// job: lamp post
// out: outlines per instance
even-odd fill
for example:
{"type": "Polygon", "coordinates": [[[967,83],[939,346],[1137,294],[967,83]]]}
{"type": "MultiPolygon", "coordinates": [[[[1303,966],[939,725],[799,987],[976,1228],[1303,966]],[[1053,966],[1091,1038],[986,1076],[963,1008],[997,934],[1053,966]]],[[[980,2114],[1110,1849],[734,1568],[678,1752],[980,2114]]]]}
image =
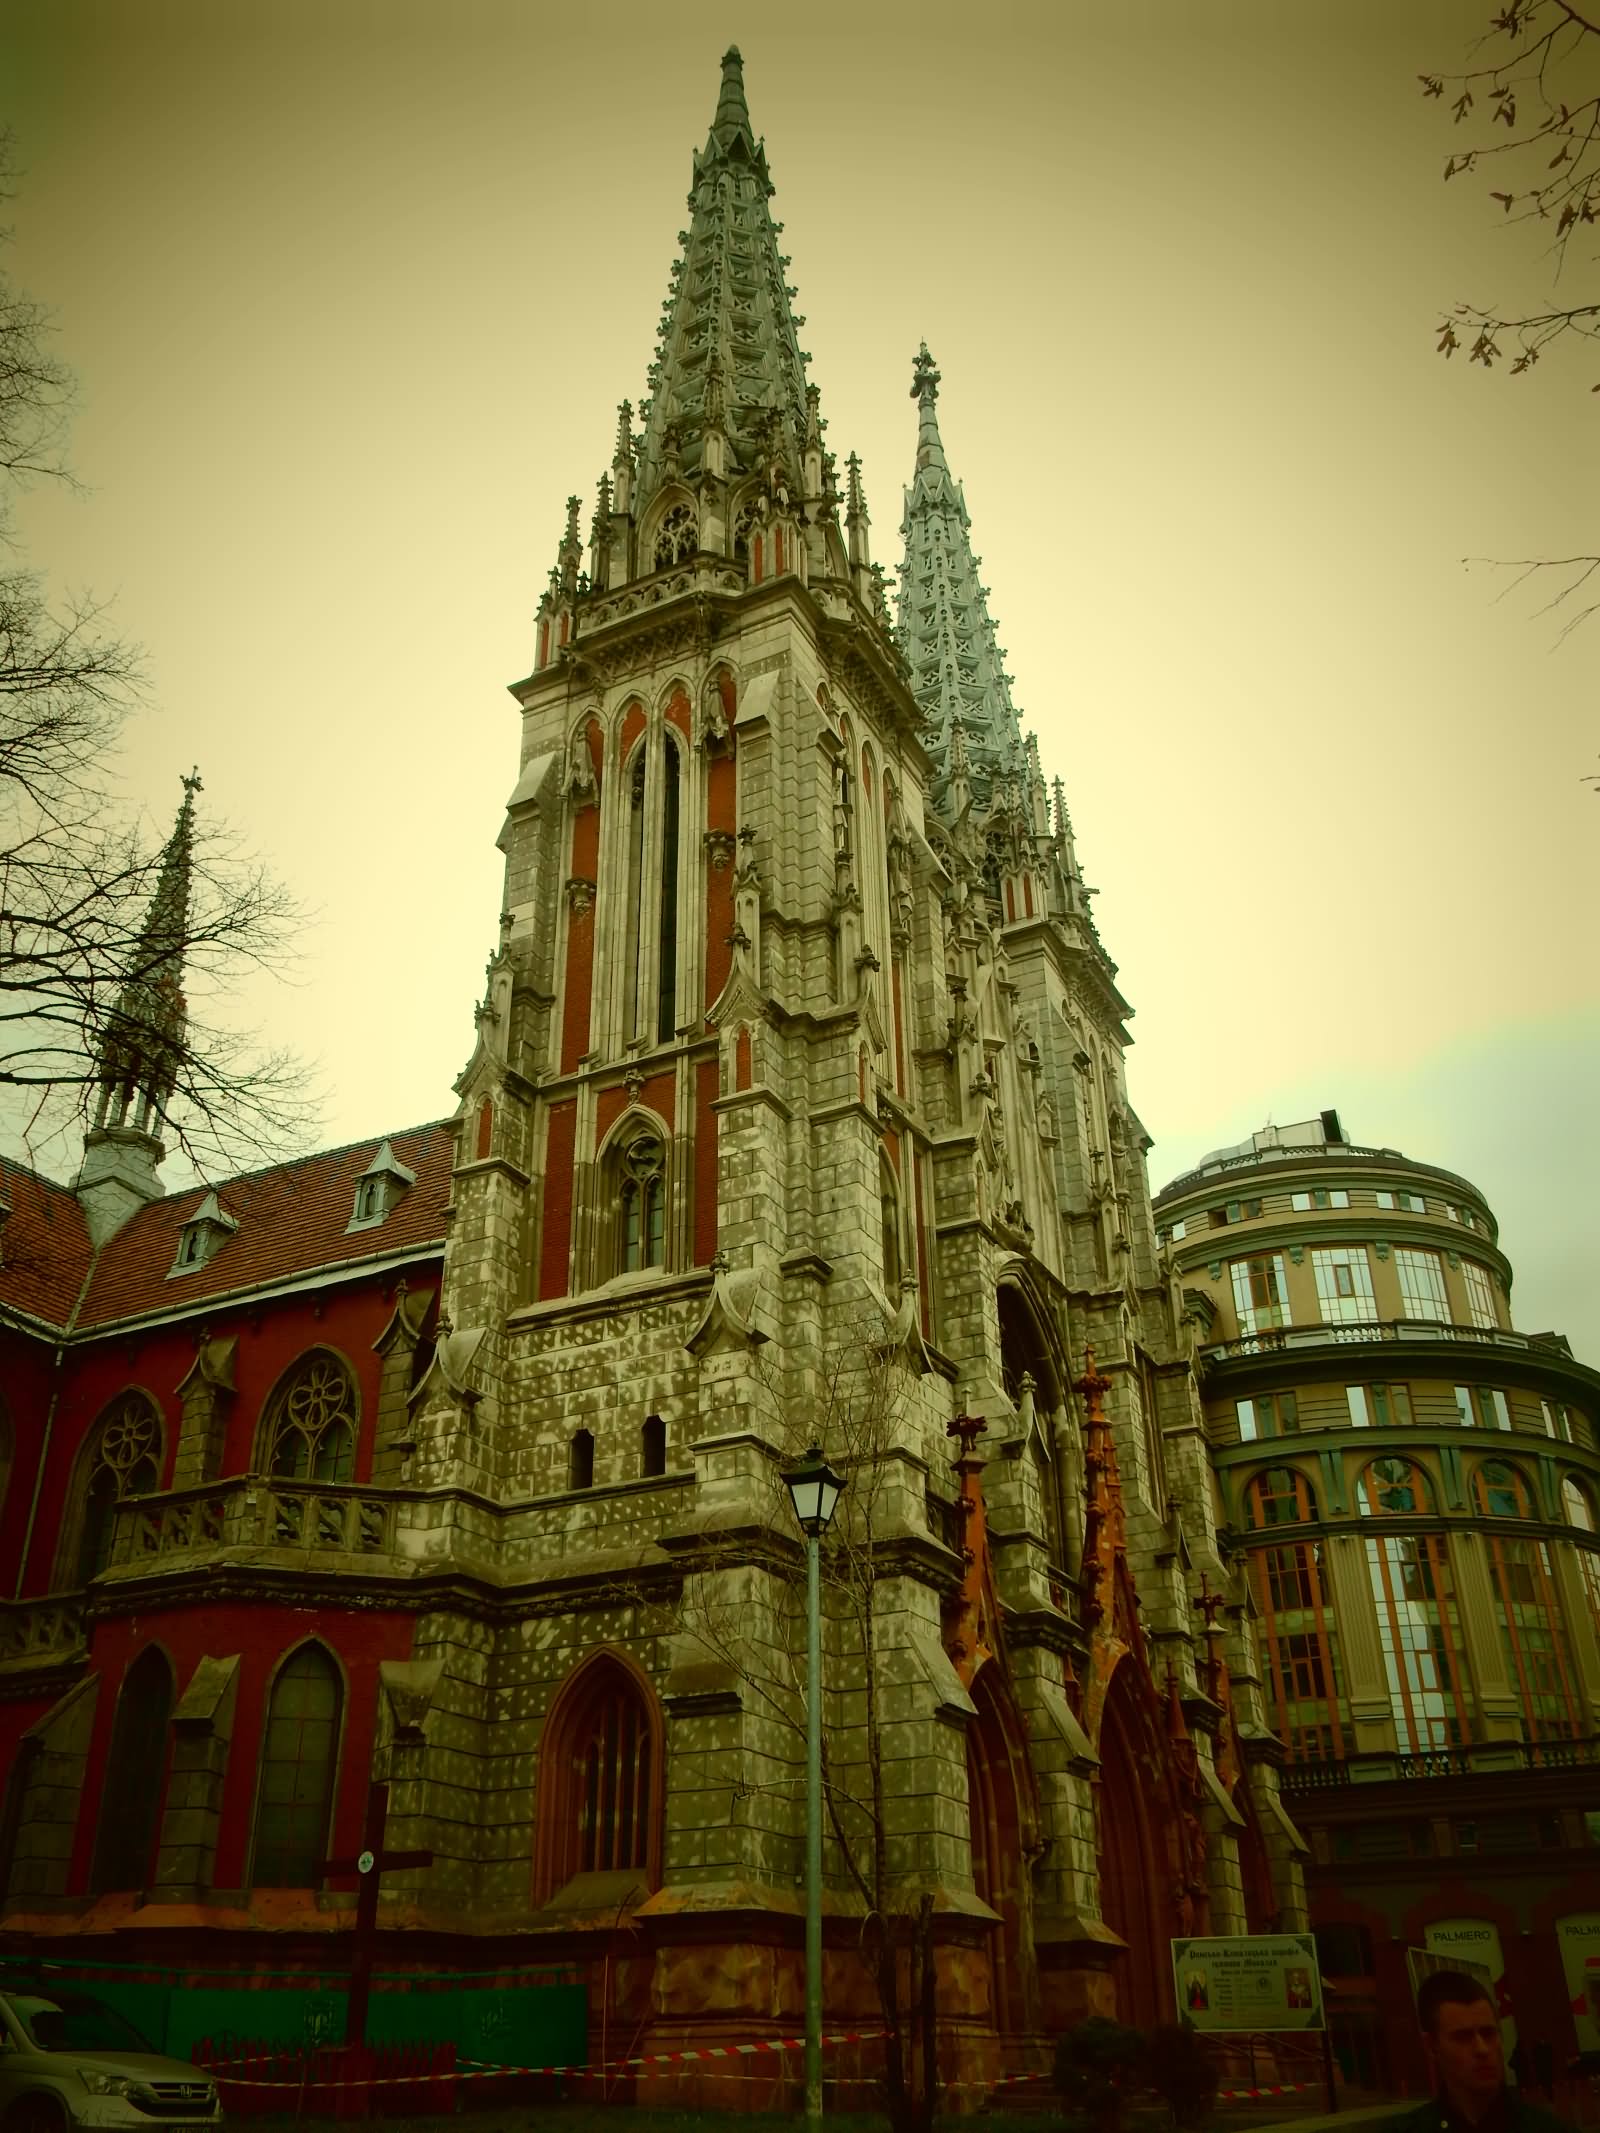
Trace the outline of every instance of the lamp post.
{"type": "Polygon", "coordinates": [[[807,1781],[805,1961],[806,1983],[805,2034],[806,2120],[811,2133],[819,2133],[822,2117],[821,2013],[822,2009],[821,1862],[822,1846],[820,1560],[820,1541],[831,1520],[844,1486],[844,1479],[829,1467],[820,1448],[813,1446],[785,1476],[795,1515],[807,1542],[807,1781]]]}

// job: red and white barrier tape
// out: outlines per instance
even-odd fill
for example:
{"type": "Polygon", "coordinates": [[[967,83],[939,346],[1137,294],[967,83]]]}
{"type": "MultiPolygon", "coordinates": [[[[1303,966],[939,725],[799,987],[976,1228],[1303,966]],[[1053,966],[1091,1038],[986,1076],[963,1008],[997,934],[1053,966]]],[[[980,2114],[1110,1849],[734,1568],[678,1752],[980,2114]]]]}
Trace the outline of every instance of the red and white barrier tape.
{"type": "MultiPolygon", "coordinates": [[[[594,2065],[559,2065],[529,2066],[467,2060],[448,2070],[355,2078],[320,2077],[312,2071],[293,2079],[265,2080],[234,2076],[230,2067],[272,2063],[272,2056],[213,2063],[204,2069],[229,2086],[264,2088],[331,2088],[412,2085],[423,2082],[496,2078],[507,2075],[590,2075],[660,2064],[680,2064],[804,2049],[806,2040],[802,2037],[755,2041],[736,2045],[693,2048],[614,2060],[594,2065]],[[473,2072],[460,2071],[462,2067],[479,2069],[473,2072]]],[[[821,2040],[824,2047],[880,2039],[891,2034],[886,2030],[826,2034],[821,2040]]]]}

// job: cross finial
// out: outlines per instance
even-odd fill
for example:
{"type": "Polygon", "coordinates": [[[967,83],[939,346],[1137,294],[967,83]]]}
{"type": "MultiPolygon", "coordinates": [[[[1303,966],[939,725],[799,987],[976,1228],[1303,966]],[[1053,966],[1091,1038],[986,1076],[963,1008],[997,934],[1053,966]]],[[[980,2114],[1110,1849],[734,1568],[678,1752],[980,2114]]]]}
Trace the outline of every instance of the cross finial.
{"type": "Polygon", "coordinates": [[[184,777],[181,781],[186,792],[191,795],[202,790],[203,786],[197,764],[188,776],[184,777]]]}

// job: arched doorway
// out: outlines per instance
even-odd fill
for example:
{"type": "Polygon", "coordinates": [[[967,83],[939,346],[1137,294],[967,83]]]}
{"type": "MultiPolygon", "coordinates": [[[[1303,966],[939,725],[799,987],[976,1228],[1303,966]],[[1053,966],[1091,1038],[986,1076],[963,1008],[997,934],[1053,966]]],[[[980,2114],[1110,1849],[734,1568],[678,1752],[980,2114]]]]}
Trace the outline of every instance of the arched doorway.
{"type": "Polygon", "coordinates": [[[1100,1729],[1097,1813],[1097,1858],[1102,1918],[1128,1946],[1115,1971],[1119,2020],[1144,2028],[1172,2019],[1169,1934],[1169,1872],[1150,1793],[1157,1773],[1145,1767],[1136,1745],[1144,1730],[1125,1660],[1119,1664],[1106,1696],[1100,1729]]]}
{"type": "Polygon", "coordinates": [[[969,1727],[966,1740],[970,1836],[975,1892],[999,1915],[1001,1923],[990,1936],[994,2020],[999,2031],[1015,2034],[1037,2026],[1037,1984],[1032,1942],[1030,1864],[1038,1829],[1031,1780],[1014,1707],[991,1662],[979,1671],[970,1689],[978,1717],[969,1727]]]}

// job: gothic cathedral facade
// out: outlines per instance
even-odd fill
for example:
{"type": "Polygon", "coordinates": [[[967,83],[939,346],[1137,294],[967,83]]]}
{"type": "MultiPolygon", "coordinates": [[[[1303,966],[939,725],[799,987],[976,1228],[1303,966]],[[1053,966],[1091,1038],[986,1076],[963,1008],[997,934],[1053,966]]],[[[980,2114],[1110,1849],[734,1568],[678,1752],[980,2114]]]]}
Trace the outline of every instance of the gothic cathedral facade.
{"type": "Polygon", "coordinates": [[[8,1172],[5,1553],[21,1566],[0,1649],[4,1930],[32,1947],[95,1922],[143,1953],[205,1925],[251,1963],[290,1957],[327,1916],[319,1863],[358,1842],[370,1783],[388,1784],[388,1840],[434,1859],[387,1882],[379,1921],[467,1968],[537,1949],[579,1963],[644,2049],[786,2031],[799,2009],[803,1738],[794,1645],[804,1562],[782,1475],[815,1442],[848,1482],[825,1559],[829,2021],[872,2014],[861,1921],[925,1918],[949,2064],[993,2071],[1084,2014],[1171,2015],[1170,1936],[1305,1927],[1301,1843],[1284,1809],[1242,1584],[1219,1549],[1193,1338],[1152,1220],[1143,1132],[1126,1093],[1124,1003],[1079,871],[1069,816],[1014,708],[938,422],[939,372],[921,351],[897,605],[872,557],[859,465],[837,469],[797,334],[737,52],[728,53],[643,404],[623,407],[585,545],[575,498],[537,619],[502,847],[506,891],[458,1109],[436,1126],[168,1199],[147,1184],[160,1100],[102,1116],[76,1194],[8,1172]],[[135,1833],[100,1830],[97,1803],[140,1767],[150,1805],[135,1833]],[[271,1776],[292,1707],[303,1781],[271,1776]]]}

